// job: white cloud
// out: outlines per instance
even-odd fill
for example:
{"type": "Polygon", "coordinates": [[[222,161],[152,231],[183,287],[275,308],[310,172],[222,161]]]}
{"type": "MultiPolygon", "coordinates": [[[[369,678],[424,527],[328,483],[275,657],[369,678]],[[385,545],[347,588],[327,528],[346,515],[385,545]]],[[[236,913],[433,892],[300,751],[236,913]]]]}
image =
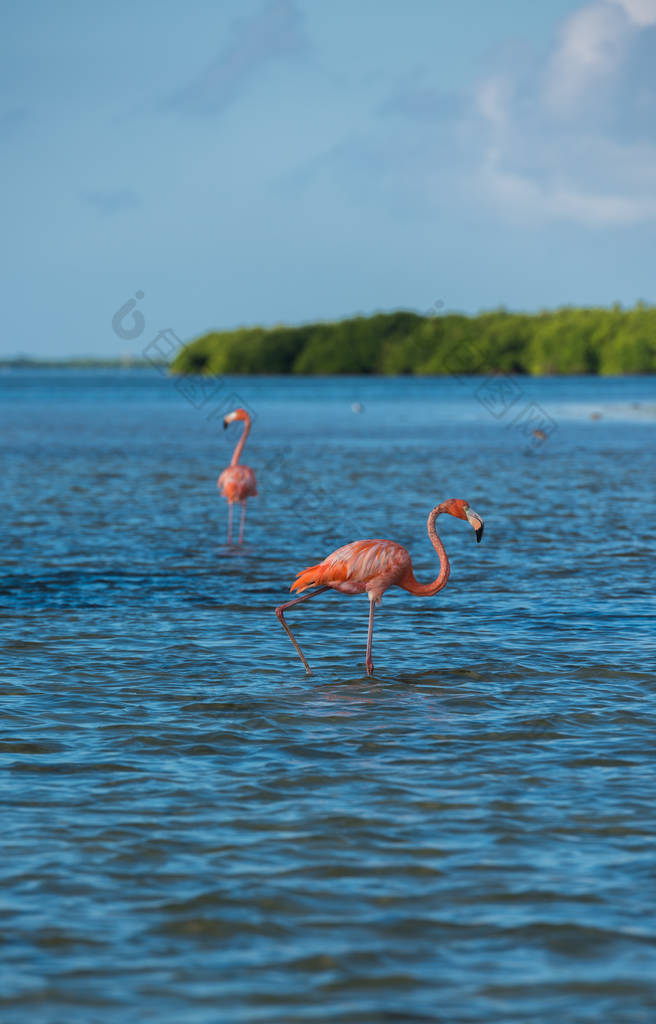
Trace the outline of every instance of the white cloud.
{"type": "Polygon", "coordinates": [[[656,217],[656,195],[638,195],[634,197],[592,190],[583,190],[569,183],[541,183],[517,172],[502,169],[497,151],[490,151],[486,156],[483,179],[490,196],[495,201],[504,203],[518,220],[535,222],[554,219],[574,221],[589,226],[626,226],[656,217]]]}
{"type": "Polygon", "coordinates": [[[564,110],[581,99],[588,89],[598,86],[621,65],[633,27],[628,15],[619,3],[598,2],[589,5],[576,12],[566,20],[561,33],[559,45],[550,62],[546,78],[546,102],[554,109],[564,110]]]}
{"type": "Polygon", "coordinates": [[[360,205],[369,201],[397,210],[400,215],[462,209],[470,216],[472,209],[531,226],[559,221],[589,228],[615,228],[656,221],[656,0],[594,0],[564,20],[549,52],[539,57],[514,43],[503,49],[489,74],[457,95],[441,93],[424,71],[405,81],[378,106],[378,115],[394,121],[393,130],[365,124],[349,139],[327,151],[314,164],[303,169],[302,188],[308,188],[323,175],[344,195],[352,194],[360,205]]]}
{"type": "Polygon", "coordinates": [[[656,0],[617,0],[618,5],[622,7],[633,22],[640,27],[644,28],[649,26],[656,25],[656,0]]]}
{"type": "Polygon", "coordinates": [[[478,171],[473,174],[474,187],[512,217],[542,221],[558,219],[590,226],[632,225],[656,217],[656,0],[599,0],[583,7],[564,22],[556,44],[541,67],[537,62],[527,76],[491,76],[477,86],[474,103],[482,124],[478,171]]]}
{"type": "Polygon", "coordinates": [[[495,76],[483,82],[475,92],[475,101],[479,112],[489,123],[499,128],[507,127],[509,115],[510,85],[507,79],[501,76],[495,76]]]}

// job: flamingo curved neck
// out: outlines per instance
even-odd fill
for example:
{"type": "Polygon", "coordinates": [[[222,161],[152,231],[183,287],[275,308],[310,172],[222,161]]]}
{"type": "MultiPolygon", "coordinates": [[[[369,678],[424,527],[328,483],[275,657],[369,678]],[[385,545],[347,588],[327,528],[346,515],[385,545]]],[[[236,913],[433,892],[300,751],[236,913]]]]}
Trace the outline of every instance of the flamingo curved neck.
{"type": "Polygon", "coordinates": [[[249,417],[245,422],[244,430],[234,450],[230,464],[232,466],[237,465],[245,444],[251,425],[251,421],[249,417]]]}
{"type": "Polygon", "coordinates": [[[450,564],[444,547],[436,531],[436,518],[444,510],[440,504],[432,509],[428,517],[427,526],[428,535],[438,555],[440,566],[439,574],[433,582],[424,584],[419,583],[412,572],[404,588],[416,596],[432,596],[446,586],[450,572],[450,564]]]}

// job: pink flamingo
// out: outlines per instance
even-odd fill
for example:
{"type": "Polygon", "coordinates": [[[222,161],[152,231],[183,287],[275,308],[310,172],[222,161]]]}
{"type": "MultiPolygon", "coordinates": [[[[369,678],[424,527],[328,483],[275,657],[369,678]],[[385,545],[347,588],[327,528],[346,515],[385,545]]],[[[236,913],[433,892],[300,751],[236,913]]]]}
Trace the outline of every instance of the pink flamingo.
{"type": "Polygon", "coordinates": [[[299,572],[290,590],[302,591],[311,587],[319,587],[309,593],[276,607],[276,615],[292,641],[308,674],[312,672],[297,642],[284,618],[284,612],[293,606],[309,599],[330,588],[346,594],[359,594],[366,591],[370,602],[366,659],[367,675],[373,675],[372,646],[374,607],[379,604],[386,589],[391,586],[398,586],[418,596],[432,596],[445,587],[449,577],[450,565],[443,545],[436,531],[436,518],[444,512],[457,518],[468,521],[475,531],[478,543],[482,538],[484,526],[482,518],[470,508],[467,502],[460,499],[449,499],[433,508],[428,516],[427,527],[429,537],[438,555],[440,566],[439,574],[432,583],[421,584],[415,579],[410,555],[402,545],[390,540],[376,539],[356,541],[339,548],[318,564],[299,572]]]}
{"type": "Polygon", "coordinates": [[[221,472],[216,485],[228,502],[228,545],[232,540],[232,522],[233,504],[240,502],[242,507],[239,538],[239,545],[243,542],[244,527],[247,498],[257,496],[256,480],[254,471],[249,466],[237,464],[243,449],[251,426],[251,418],[247,411],[242,408],[238,408],[225,416],[223,422],[224,430],[232,421],[245,421],[245,426],[243,432],[236,446],[229,466],[221,472]]]}

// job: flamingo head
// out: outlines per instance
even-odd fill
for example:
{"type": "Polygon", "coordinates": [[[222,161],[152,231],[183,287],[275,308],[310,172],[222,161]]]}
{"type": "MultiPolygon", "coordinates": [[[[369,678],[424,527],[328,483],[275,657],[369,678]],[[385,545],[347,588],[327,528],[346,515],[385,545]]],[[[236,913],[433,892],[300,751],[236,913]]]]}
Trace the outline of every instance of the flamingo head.
{"type": "Polygon", "coordinates": [[[247,411],[242,408],[237,408],[225,416],[223,420],[223,426],[225,430],[233,421],[243,421],[250,422],[250,417],[247,411]]]}
{"type": "Polygon", "coordinates": [[[477,542],[481,541],[484,529],[484,523],[482,518],[469,506],[468,502],[461,499],[450,499],[442,505],[442,509],[455,517],[469,522],[475,531],[477,542]]]}

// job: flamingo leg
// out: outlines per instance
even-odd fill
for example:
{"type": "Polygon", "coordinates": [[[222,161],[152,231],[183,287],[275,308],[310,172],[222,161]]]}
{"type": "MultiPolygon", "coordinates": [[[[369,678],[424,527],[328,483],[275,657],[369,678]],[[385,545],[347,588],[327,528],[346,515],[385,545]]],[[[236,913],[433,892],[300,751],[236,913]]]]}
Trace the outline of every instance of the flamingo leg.
{"type": "Polygon", "coordinates": [[[374,600],[370,597],[370,604],[368,628],[368,633],[366,657],[366,668],[368,676],[373,676],[374,668],[372,657],[372,646],[373,630],[374,612],[375,604],[374,600]]]}
{"type": "Polygon", "coordinates": [[[319,594],[328,589],[328,586],[323,586],[275,608],[276,614],[283,627],[292,641],[306,670],[307,674],[311,675],[312,672],[306,659],[298,643],[292,633],[284,618],[284,612],[290,608],[319,594]]]}
{"type": "Polygon", "coordinates": [[[241,518],[240,523],[239,542],[240,546],[243,542],[244,530],[246,506],[245,500],[242,504],[241,518]]]}
{"type": "Polygon", "coordinates": [[[232,543],[232,526],[233,506],[231,501],[228,505],[228,532],[227,543],[230,544],[232,543]]]}

